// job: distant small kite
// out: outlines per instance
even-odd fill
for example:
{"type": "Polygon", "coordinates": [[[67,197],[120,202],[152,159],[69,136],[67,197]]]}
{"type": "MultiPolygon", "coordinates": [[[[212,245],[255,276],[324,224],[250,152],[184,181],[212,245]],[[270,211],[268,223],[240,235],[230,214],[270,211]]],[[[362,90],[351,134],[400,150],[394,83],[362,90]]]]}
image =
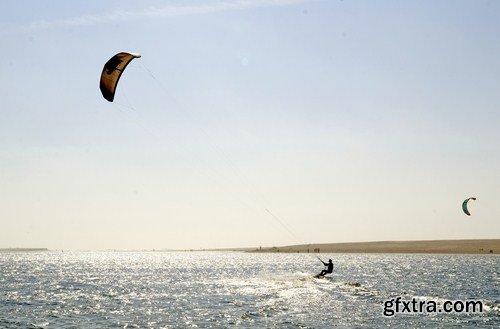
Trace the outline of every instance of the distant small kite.
{"type": "Polygon", "coordinates": [[[101,76],[100,83],[100,89],[104,98],[110,102],[113,102],[116,89],[119,80],[123,72],[127,66],[133,59],[142,57],[140,56],[142,55],[122,52],[115,55],[105,63],[101,76]]]}
{"type": "Polygon", "coordinates": [[[467,207],[469,199],[470,200],[476,200],[476,198],[474,197],[470,197],[463,201],[462,206],[462,208],[465,214],[469,216],[471,215],[470,212],[469,212],[467,207]]]}

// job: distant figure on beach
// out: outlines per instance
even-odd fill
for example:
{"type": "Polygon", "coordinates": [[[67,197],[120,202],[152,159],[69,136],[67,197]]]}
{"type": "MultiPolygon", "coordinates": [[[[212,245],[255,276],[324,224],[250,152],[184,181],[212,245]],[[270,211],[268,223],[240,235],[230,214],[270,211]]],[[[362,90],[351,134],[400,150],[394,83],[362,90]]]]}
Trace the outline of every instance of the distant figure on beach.
{"type": "Polygon", "coordinates": [[[323,266],[327,266],[327,269],[322,270],[317,276],[320,277],[325,276],[327,274],[331,274],[333,271],[333,264],[331,259],[330,258],[328,263],[327,263],[323,261],[318,257],[318,259],[325,265],[323,266]]]}

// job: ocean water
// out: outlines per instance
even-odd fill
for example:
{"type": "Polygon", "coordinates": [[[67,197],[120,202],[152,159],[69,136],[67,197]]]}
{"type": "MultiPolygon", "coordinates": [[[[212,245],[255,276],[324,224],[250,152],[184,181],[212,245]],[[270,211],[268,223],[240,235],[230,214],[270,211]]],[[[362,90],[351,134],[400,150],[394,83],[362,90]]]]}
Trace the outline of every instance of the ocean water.
{"type": "Polygon", "coordinates": [[[333,279],[315,279],[311,276],[324,268],[313,254],[261,254],[226,252],[40,252],[36,253],[0,253],[0,328],[287,328],[327,328],[336,327],[375,328],[387,326],[421,328],[429,327],[450,328],[473,327],[500,328],[500,257],[492,255],[419,255],[385,254],[321,254],[324,260],[331,258],[335,265],[333,279]],[[473,314],[449,313],[443,314],[398,314],[390,318],[383,315],[384,301],[398,296],[408,300],[414,297],[420,300],[481,300],[484,304],[484,312],[473,314]]]}

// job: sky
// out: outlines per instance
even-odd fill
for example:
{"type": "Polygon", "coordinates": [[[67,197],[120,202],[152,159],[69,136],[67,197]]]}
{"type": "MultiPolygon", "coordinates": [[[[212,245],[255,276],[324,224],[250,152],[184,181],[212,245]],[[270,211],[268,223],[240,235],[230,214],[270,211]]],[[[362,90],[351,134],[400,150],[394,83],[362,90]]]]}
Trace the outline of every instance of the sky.
{"type": "Polygon", "coordinates": [[[491,239],[500,237],[500,1],[303,1],[299,0],[115,1],[5,1],[0,2],[0,247],[44,247],[52,249],[136,249],[249,247],[315,243],[394,240],[491,239]],[[99,78],[105,61],[120,51],[141,53],[124,71],[112,104],[99,94],[99,78]],[[470,202],[470,218],[460,210],[463,199],[473,196],[478,200],[470,202]]]}

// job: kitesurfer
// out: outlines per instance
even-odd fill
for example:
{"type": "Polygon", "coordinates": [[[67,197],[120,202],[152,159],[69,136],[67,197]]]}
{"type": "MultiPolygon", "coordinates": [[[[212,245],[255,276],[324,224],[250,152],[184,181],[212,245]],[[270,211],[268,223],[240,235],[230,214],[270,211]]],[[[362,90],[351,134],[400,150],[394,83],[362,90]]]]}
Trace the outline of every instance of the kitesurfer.
{"type": "Polygon", "coordinates": [[[325,265],[323,266],[327,266],[327,269],[322,270],[318,275],[319,276],[325,276],[327,274],[331,274],[333,271],[333,264],[331,259],[330,258],[328,263],[327,263],[323,261],[318,257],[318,259],[325,265]]]}

